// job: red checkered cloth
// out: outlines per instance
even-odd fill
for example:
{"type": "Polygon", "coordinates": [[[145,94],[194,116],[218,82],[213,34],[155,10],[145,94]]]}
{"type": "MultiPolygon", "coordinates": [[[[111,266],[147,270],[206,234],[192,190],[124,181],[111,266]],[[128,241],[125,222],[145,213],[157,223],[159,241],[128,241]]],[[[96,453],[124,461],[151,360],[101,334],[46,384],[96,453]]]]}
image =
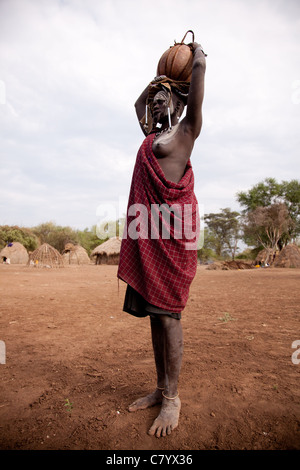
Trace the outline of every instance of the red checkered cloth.
{"type": "Polygon", "coordinates": [[[152,145],[155,134],[150,134],[144,141],[138,152],[133,174],[128,204],[126,225],[124,231],[121,247],[118,271],[118,277],[136,290],[145,300],[153,305],[171,312],[178,313],[183,310],[188,299],[190,285],[195,275],[197,263],[196,239],[199,232],[199,221],[197,201],[194,192],[194,174],[189,160],[185,172],[181,180],[177,183],[167,180],[152,150],[152,145]],[[193,249],[187,249],[188,243],[194,242],[193,249]],[[163,215],[158,208],[165,203],[163,215]]]}

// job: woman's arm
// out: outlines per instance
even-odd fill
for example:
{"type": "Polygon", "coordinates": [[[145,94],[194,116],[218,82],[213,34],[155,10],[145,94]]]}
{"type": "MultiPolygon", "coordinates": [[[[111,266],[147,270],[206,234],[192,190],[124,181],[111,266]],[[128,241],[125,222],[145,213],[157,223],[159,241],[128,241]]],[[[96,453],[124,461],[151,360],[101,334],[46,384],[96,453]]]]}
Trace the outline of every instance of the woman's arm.
{"type": "Polygon", "coordinates": [[[135,103],[135,107],[136,113],[142,132],[147,136],[148,134],[146,130],[145,123],[143,119],[145,115],[146,111],[146,106],[148,95],[149,85],[148,85],[139,97],[135,103]]]}
{"type": "MultiPolygon", "coordinates": [[[[161,75],[154,78],[144,90],[139,97],[135,103],[135,108],[137,117],[142,130],[145,135],[148,135],[144,127],[144,123],[142,122],[141,122],[146,112],[146,106],[148,97],[149,89],[156,81],[160,81],[162,79],[167,77],[165,75],[161,75]]],[[[152,117],[148,114],[147,119],[148,119],[148,123],[150,122],[152,126],[152,117]]],[[[151,111],[148,108],[148,113],[151,111]]]]}
{"type": "Polygon", "coordinates": [[[148,91],[149,85],[147,85],[147,86],[143,92],[141,94],[135,103],[135,108],[138,120],[140,121],[143,117],[145,115],[146,103],[148,95],[148,91]]]}
{"type": "Polygon", "coordinates": [[[202,125],[202,106],[204,95],[204,81],[206,66],[205,54],[199,44],[195,42],[191,44],[194,54],[190,87],[188,96],[186,116],[182,122],[185,128],[185,131],[191,133],[194,139],[198,137],[200,133],[202,125]]]}

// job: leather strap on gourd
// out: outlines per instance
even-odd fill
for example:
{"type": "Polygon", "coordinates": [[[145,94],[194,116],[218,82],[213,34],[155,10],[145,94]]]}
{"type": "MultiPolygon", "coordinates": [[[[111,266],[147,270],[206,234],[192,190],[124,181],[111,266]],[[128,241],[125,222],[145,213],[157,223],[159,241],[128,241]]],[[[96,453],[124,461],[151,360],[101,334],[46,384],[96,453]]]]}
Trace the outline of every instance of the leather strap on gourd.
{"type": "Polygon", "coordinates": [[[174,45],[183,45],[184,43],[184,41],[186,37],[189,32],[192,33],[192,42],[196,41],[195,40],[194,36],[194,32],[192,30],[188,30],[185,34],[181,42],[178,43],[178,41],[177,43],[175,39],[174,41],[174,45]]]}
{"type": "MultiPolygon", "coordinates": [[[[192,35],[192,42],[195,42],[194,32],[192,30],[188,30],[185,34],[181,42],[180,43],[176,43],[176,41],[174,41],[174,45],[183,45],[184,43],[184,41],[188,33],[191,33],[192,35]]],[[[205,56],[206,58],[207,54],[204,51],[202,47],[201,48],[201,49],[203,53],[205,56]]],[[[189,46],[192,51],[192,46],[189,44],[186,45],[189,46]]]]}
{"type": "Polygon", "coordinates": [[[188,30],[184,36],[181,42],[182,45],[184,42],[185,37],[186,37],[189,32],[192,33],[193,38],[192,41],[193,42],[195,42],[194,36],[194,32],[192,30],[188,30]]]}

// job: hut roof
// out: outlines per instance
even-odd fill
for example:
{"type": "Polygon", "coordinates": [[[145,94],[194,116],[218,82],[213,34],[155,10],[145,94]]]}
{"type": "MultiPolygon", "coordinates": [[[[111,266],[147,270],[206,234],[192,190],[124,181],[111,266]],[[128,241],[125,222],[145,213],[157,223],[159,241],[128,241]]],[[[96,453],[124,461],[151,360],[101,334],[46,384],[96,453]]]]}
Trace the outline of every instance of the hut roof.
{"type": "Polygon", "coordinates": [[[255,259],[255,263],[262,262],[266,259],[268,253],[266,249],[261,249],[263,250],[259,251],[255,259]]]}
{"type": "Polygon", "coordinates": [[[75,245],[71,243],[67,243],[65,247],[64,251],[62,255],[64,263],[65,264],[90,264],[91,261],[86,250],[81,246],[79,245],[75,245]]]}
{"type": "Polygon", "coordinates": [[[295,244],[289,244],[282,249],[275,260],[274,265],[275,267],[296,268],[300,268],[300,251],[297,245],[295,244]]]}
{"type": "Polygon", "coordinates": [[[17,242],[14,242],[10,243],[1,250],[0,254],[0,258],[8,258],[10,259],[10,263],[15,264],[26,264],[28,261],[29,256],[27,251],[26,249],[21,243],[17,242]]]}
{"type": "Polygon", "coordinates": [[[28,264],[30,265],[32,264],[38,267],[63,267],[63,259],[61,255],[55,248],[48,244],[44,242],[40,247],[30,254],[28,264]]]}
{"type": "Polygon", "coordinates": [[[119,254],[120,253],[121,243],[122,239],[119,237],[112,237],[110,239],[98,246],[92,251],[91,256],[102,255],[106,254],[107,256],[119,254]]]}
{"type": "Polygon", "coordinates": [[[62,253],[68,252],[66,251],[71,251],[75,250],[75,248],[79,245],[75,245],[72,243],[67,243],[65,246],[64,252],[62,253]]]}

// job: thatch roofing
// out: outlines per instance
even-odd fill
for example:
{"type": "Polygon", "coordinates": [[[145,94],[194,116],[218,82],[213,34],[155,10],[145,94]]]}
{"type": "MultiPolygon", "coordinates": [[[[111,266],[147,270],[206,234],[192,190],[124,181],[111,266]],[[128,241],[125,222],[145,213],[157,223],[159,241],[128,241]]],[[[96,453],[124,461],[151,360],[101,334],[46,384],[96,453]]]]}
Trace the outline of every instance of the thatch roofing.
{"type": "Polygon", "coordinates": [[[289,244],[282,249],[275,260],[274,264],[273,265],[274,267],[295,268],[300,268],[300,251],[297,245],[295,244],[289,244]]]}
{"type": "Polygon", "coordinates": [[[92,251],[91,256],[104,255],[111,256],[115,255],[119,255],[121,246],[121,241],[123,240],[119,237],[112,237],[110,239],[98,246],[92,251]]]}
{"type": "Polygon", "coordinates": [[[11,264],[26,264],[28,261],[29,257],[28,253],[26,249],[21,243],[17,242],[12,242],[2,249],[0,253],[0,257],[2,260],[6,258],[9,258],[11,264]]]}
{"type": "Polygon", "coordinates": [[[256,256],[255,261],[255,262],[257,265],[260,261],[261,263],[264,262],[266,260],[268,253],[269,255],[268,250],[264,249],[260,250],[256,256]]]}
{"type": "Polygon", "coordinates": [[[86,264],[90,264],[91,262],[87,252],[83,247],[79,245],[75,245],[71,243],[69,243],[65,245],[65,247],[64,251],[62,255],[62,256],[64,264],[68,264],[66,265],[73,264],[77,265],[86,264]]]}
{"type": "Polygon", "coordinates": [[[63,259],[60,253],[55,248],[48,244],[44,242],[40,247],[30,254],[29,258],[28,265],[33,265],[37,267],[63,267],[63,259]]]}

